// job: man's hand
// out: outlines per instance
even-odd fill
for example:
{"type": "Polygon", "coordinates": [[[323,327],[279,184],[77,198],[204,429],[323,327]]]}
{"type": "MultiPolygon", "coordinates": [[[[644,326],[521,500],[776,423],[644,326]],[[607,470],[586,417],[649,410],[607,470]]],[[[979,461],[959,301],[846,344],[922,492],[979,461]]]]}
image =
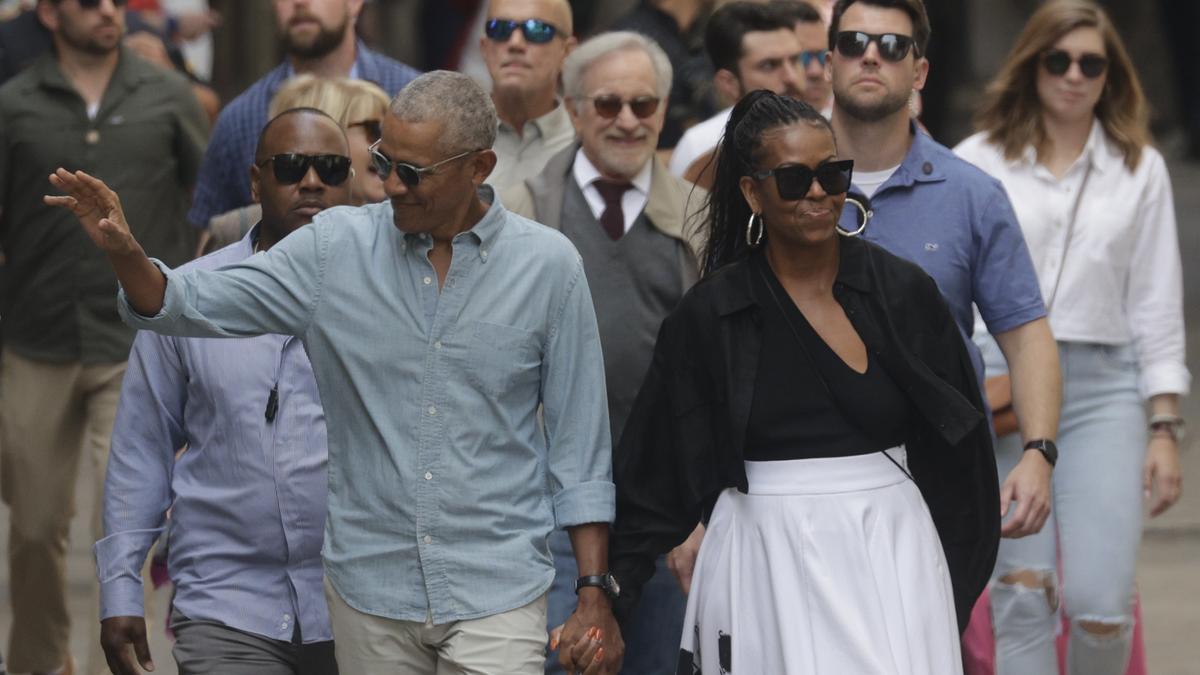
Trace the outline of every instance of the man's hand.
{"type": "Polygon", "coordinates": [[[551,642],[551,651],[559,647],[559,662],[568,673],[604,674],[609,675],[619,672],[623,660],[624,644],[608,599],[599,588],[587,587],[580,589],[578,608],[561,628],[556,630],[551,642]],[[600,663],[594,663],[598,654],[600,663]]]}
{"type": "Polygon", "coordinates": [[[140,675],[139,663],[144,671],[155,671],[155,666],[151,658],[148,645],[144,618],[139,616],[119,616],[102,620],[100,641],[110,670],[114,675],[140,675]],[[135,654],[137,663],[133,659],[135,654]]]}
{"type": "Polygon", "coordinates": [[[71,173],[60,167],[48,178],[54,187],[66,193],[66,196],[45,195],[44,202],[48,205],[61,207],[71,211],[78,219],[96,246],[113,256],[124,256],[142,253],[141,247],[134,238],[126,221],[118,196],[104,182],[81,171],[71,173]]]}
{"type": "Polygon", "coordinates": [[[692,576],[705,531],[705,526],[701,522],[694,530],[685,541],[671,551],[667,557],[667,566],[675,577],[685,595],[689,593],[692,576]]]}
{"type": "Polygon", "coordinates": [[[1007,538],[1018,538],[1039,532],[1050,514],[1051,475],[1053,468],[1041,453],[1035,449],[1025,451],[1021,460],[1005,479],[1000,491],[1000,512],[1002,518],[1008,514],[1012,501],[1017,503],[1011,518],[1001,526],[1001,536],[1007,538]]]}
{"type": "Polygon", "coordinates": [[[1144,466],[1143,485],[1146,500],[1154,498],[1150,511],[1150,517],[1156,517],[1167,510],[1180,498],[1182,491],[1182,481],[1178,445],[1174,439],[1164,434],[1155,433],[1150,439],[1144,466]]]}

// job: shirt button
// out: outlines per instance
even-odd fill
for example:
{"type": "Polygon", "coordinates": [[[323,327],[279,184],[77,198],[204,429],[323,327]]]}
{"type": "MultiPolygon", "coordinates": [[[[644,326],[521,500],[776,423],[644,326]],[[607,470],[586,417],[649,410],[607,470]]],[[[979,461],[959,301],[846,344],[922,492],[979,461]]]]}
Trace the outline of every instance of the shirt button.
{"type": "Polygon", "coordinates": [[[432,542],[432,537],[428,535],[424,536],[423,540],[425,544],[431,544],[432,542]]]}
{"type": "Polygon", "coordinates": [[[427,276],[426,275],[423,279],[423,283],[426,285],[431,285],[432,281],[431,277],[427,276]]]}
{"type": "Polygon", "coordinates": [[[435,406],[431,405],[428,408],[428,414],[432,416],[437,414],[437,410],[435,406]]]}
{"type": "Polygon", "coordinates": [[[481,250],[480,255],[482,259],[486,260],[488,256],[488,251],[486,250],[481,250]]]}
{"type": "Polygon", "coordinates": [[[434,348],[439,350],[442,348],[442,344],[439,339],[439,341],[435,341],[434,346],[434,348]]]}
{"type": "Polygon", "coordinates": [[[426,472],[424,475],[425,480],[430,481],[428,480],[432,480],[433,476],[434,475],[430,472],[426,472]]]}
{"type": "Polygon", "coordinates": [[[290,621],[292,617],[291,616],[290,614],[284,614],[283,617],[283,621],[286,622],[290,621]]]}

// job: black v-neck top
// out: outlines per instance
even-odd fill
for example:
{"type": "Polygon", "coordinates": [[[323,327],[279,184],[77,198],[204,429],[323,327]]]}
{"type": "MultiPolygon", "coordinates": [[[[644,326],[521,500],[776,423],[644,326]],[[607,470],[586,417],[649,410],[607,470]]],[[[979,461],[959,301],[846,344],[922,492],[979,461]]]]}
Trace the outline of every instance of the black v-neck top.
{"type": "Polygon", "coordinates": [[[903,393],[868,346],[868,369],[861,374],[852,369],[825,342],[790,299],[761,252],[751,258],[754,297],[762,309],[762,343],[747,431],[744,459],[754,461],[764,461],[853,456],[872,453],[902,444],[907,434],[909,405],[903,393]]]}

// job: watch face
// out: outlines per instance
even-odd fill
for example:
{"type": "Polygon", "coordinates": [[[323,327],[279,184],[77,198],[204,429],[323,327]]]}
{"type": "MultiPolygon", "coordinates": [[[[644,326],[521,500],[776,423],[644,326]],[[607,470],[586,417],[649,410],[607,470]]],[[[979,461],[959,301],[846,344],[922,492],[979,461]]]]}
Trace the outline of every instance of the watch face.
{"type": "Polygon", "coordinates": [[[620,586],[616,578],[610,574],[607,578],[610,592],[614,596],[619,596],[620,592],[620,586]]]}

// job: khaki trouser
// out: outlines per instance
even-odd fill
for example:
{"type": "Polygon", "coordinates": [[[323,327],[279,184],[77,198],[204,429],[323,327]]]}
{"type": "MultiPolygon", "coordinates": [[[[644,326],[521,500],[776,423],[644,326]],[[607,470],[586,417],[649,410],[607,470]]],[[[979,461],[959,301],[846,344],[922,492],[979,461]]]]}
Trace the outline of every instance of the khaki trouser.
{"type": "MultiPolygon", "coordinates": [[[[125,363],[94,365],[34,362],[4,350],[0,355],[0,494],[10,509],[9,563],[13,621],[7,653],[10,672],[37,672],[53,670],[65,662],[69,653],[69,619],[65,591],[66,555],[69,523],[75,511],[74,492],[81,454],[86,453],[95,469],[95,503],[90,505],[93,541],[102,535],[101,508],[105,468],[125,363]]],[[[90,659],[98,654],[99,623],[94,613],[90,621],[90,659]]],[[[100,665],[92,662],[87,669],[93,673],[100,665]]]]}
{"type": "Polygon", "coordinates": [[[484,618],[434,625],[431,620],[426,622],[400,621],[363,613],[349,606],[326,578],[325,589],[334,636],[334,648],[339,672],[360,675],[393,675],[397,673],[416,675],[486,675],[500,673],[508,675],[541,675],[545,661],[547,640],[545,595],[520,608],[484,618]]]}

